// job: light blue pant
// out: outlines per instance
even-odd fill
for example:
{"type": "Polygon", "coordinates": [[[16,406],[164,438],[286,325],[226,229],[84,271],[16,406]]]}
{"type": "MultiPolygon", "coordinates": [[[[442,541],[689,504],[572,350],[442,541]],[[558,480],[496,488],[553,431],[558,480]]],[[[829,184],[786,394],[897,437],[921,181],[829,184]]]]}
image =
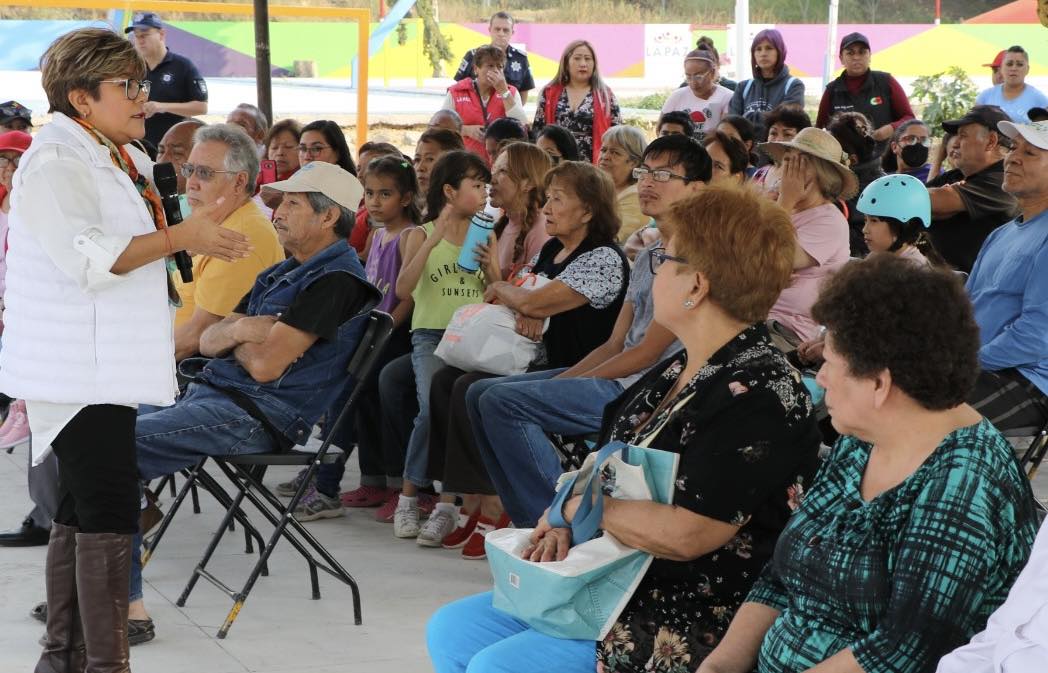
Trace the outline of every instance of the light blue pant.
{"type": "Polygon", "coordinates": [[[412,349],[410,357],[415,380],[419,409],[406,451],[404,479],[419,487],[429,486],[432,482],[427,476],[430,426],[429,417],[429,402],[431,383],[435,372],[447,365],[433,354],[443,335],[444,330],[425,329],[416,329],[411,334],[412,349]]]}
{"type": "Polygon", "coordinates": [[[592,673],[596,670],[596,643],[592,641],[559,639],[542,634],[528,627],[526,623],[492,607],[492,592],[486,592],[452,602],[437,610],[427,624],[427,647],[436,673],[592,673]]]}

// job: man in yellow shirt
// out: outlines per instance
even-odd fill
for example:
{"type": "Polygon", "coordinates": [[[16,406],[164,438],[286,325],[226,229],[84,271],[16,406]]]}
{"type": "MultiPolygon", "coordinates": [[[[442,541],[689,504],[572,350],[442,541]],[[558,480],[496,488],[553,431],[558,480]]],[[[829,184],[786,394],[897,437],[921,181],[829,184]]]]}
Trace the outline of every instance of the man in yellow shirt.
{"type": "Polygon", "coordinates": [[[183,305],[175,315],[175,361],[198,354],[200,336],[207,327],[220,321],[232,311],[243,296],[249,292],[261,271],[283,260],[285,256],[272,224],[251,199],[259,169],[259,164],[254,141],[237,125],[219,124],[200,128],[194,135],[194,144],[188,160],[181,169],[186,181],[186,194],[189,204],[194,208],[215,203],[222,199],[222,211],[218,214],[223,226],[240,232],[247,236],[253,249],[249,257],[233,262],[226,262],[209,256],[197,255],[193,257],[193,282],[184,284],[177,278],[176,283],[183,305]]]}

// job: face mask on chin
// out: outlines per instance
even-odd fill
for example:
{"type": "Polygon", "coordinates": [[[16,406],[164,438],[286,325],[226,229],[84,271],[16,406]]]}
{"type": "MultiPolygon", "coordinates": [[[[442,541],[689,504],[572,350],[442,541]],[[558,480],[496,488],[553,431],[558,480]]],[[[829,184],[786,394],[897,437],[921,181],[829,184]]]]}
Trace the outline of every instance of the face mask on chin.
{"type": "Polygon", "coordinates": [[[924,165],[927,161],[929,154],[929,148],[924,145],[916,142],[915,144],[904,147],[901,152],[901,157],[904,163],[910,167],[919,167],[924,165]]]}

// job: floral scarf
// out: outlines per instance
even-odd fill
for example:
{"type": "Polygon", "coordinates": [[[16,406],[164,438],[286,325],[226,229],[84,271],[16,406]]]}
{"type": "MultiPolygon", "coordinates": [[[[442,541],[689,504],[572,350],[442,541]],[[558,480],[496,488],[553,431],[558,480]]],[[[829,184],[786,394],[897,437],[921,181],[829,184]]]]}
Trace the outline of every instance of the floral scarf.
{"type": "MultiPolygon", "coordinates": [[[[128,175],[145,203],[151,215],[155,226],[158,231],[167,227],[166,218],[160,196],[149,182],[138,170],[124,146],[118,146],[87,121],[78,117],[71,117],[74,121],[97,140],[100,144],[109,150],[111,159],[114,165],[128,175]]],[[[176,307],[182,307],[180,296],[174,285],[172,275],[174,268],[173,258],[168,257],[167,262],[167,281],[169,302],[176,307]]]]}
{"type": "Polygon", "coordinates": [[[150,212],[158,231],[166,227],[166,220],[161,199],[155,190],[144,177],[140,174],[124,146],[118,146],[85,120],[74,116],[73,120],[88,132],[103,146],[109,150],[111,159],[114,165],[128,175],[146,204],[150,212]]]}

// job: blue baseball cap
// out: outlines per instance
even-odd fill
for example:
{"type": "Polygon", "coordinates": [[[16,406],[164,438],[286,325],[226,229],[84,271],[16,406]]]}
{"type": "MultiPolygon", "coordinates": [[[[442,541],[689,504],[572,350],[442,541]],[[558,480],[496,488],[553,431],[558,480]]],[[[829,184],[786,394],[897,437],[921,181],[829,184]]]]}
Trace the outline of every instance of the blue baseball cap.
{"type": "Polygon", "coordinates": [[[165,27],[157,14],[152,12],[138,12],[133,15],[132,22],[125,30],[125,35],[136,29],[147,29],[151,28],[162,29],[165,27]]]}

